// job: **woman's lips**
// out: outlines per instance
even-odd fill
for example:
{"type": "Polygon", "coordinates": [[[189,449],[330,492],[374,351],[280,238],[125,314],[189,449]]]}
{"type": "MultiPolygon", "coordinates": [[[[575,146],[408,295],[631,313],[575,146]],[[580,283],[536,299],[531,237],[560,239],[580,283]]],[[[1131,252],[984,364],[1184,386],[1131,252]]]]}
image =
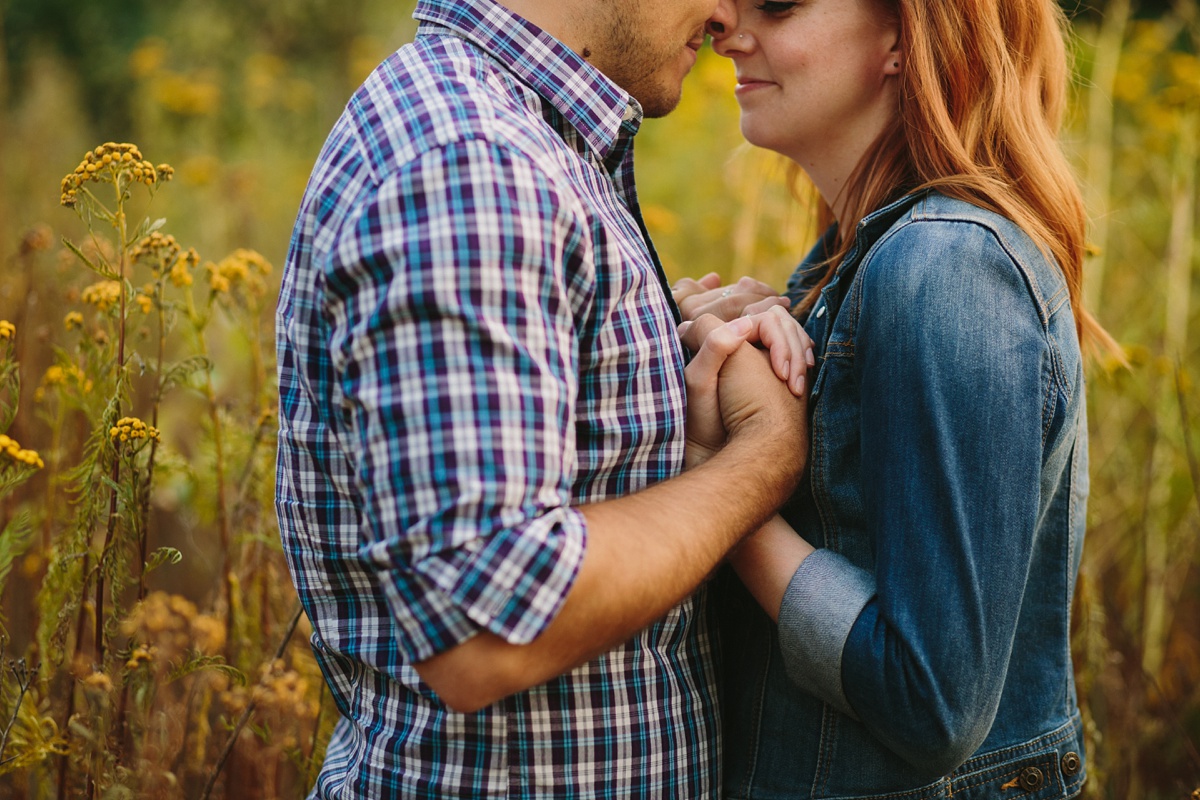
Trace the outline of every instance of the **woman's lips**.
{"type": "Polygon", "coordinates": [[[753,78],[744,77],[738,79],[738,83],[735,90],[735,94],[739,96],[754,92],[758,90],[770,87],[776,85],[772,82],[753,78]]]}

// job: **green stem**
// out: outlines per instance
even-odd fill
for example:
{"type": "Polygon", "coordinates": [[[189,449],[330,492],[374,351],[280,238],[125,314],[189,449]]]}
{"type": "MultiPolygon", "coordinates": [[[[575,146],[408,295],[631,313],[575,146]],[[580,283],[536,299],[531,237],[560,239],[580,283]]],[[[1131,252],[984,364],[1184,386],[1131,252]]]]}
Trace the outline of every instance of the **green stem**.
{"type": "MultiPolygon", "coordinates": [[[[120,459],[114,454],[110,474],[112,484],[105,538],[99,559],[95,595],[95,652],[97,665],[103,669],[105,651],[104,632],[105,621],[104,602],[104,577],[105,563],[113,543],[117,523],[119,498],[117,486],[120,480],[120,459]]],[[[121,283],[118,328],[117,370],[114,390],[116,401],[114,415],[120,419],[120,398],[125,365],[125,351],[127,307],[125,282],[127,262],[127,224],[123,204],[123,190],[118,180],[115,184],[118,196],[116,221],[120,246],[118,254],[118,279],[121,283]]]]}
{"type": "MultiPolygon", "coordinates": [[[[220,774],[234,747],[239,736],[255,709],[256,703],[252,696],[246,707],[235,726],[212,772],[201,796],[201,800],[209,800],[211,793],[220,774]]],[[[291,619],[284,636],[272,660],[278,660],[283,656],[287,646],[296,629],[303,611],[302,606],[298,606],[291,619]]]]}

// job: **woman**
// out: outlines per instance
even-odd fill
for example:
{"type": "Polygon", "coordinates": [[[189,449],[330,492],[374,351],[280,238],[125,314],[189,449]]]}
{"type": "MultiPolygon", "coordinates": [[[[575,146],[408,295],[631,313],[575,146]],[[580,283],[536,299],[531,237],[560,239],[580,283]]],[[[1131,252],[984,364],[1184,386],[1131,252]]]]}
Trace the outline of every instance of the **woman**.
{"type": "MultiPolygon", "coordinates": [[[[809,376],[812,427],[807,478],[791,505],[730,557],[740,581],[723,604],[725,794],[728,798],[1064,798],[1078,795],[1084,779],[1084,754],[1069,651],[1069,613],[1083,537],[1088,478],[1081,339],[1112,344],[1082,308],[1080,291],[1085,219],[1080,196],[1056,139],[1067,83],[1062,17],[1053,0],[722,0],[709,26],[716,51],[736,64],[743,133],[751,143],[783,153],[808,174],[826,202],[831,227],[790,280],[787,293],[815,346],[818,370],[809,376]]],[[[685,311],[711,308],[730,291],[687,281],[676,292],[685,311]]],[[[683,334],[693,348],[702,340],[698,324],[683,334]]],[[[689,375],[689,388],[707,385],[699,367],[689,375]]]]}

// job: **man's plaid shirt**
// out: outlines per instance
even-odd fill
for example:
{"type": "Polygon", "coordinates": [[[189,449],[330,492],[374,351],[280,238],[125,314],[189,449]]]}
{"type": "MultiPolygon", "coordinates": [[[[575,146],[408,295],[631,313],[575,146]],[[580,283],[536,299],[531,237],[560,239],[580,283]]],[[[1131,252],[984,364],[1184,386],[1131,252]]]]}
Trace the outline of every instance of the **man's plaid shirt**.
{"type": "Polygon", "coordinates": [[[341,712],[315,795],[340,798],[527,797],[710,797],[716,793],[719,752],[714,679],[702,603],[695,597],[622,647],[554,681],[467,716],[446,710],[410,666],[486,630],[515,643],[529,643],[554,619],[580,568],[588,533],[578,505],[629,494],[678,473],[684,449],[684,362],[660,268],[645,236],[633,184],[632,139],[642,119],[638,103],[553,38],[489,0],[421,0],[417,39],[384,62],[353,97],[318,159],[302,204],[286,266],[277,317],[281,409],[277,507],[285,551],[301,598],[314,627],[313,645],[341,712]]]}

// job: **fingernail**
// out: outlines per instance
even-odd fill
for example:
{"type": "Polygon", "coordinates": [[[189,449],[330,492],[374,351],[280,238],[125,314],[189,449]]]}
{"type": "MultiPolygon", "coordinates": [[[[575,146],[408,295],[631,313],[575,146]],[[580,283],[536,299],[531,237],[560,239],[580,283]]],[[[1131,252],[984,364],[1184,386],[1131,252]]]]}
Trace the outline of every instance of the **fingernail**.
{"type": "Polygon", "coordinates": [[[791,375],[790,368],[790,361],[785,361],[782,368],[783,374],[782,376],[783,380],[787,381],[791,375]]]}
{"type": "Polygon", "coordinates": [[[797,384],[796,392],[797,396],[803,396],[805,392],[806,383],[806,379],[805,375],[800,375],[798,379],[797,384]]]}
{"type": "Polygon", "coordinates": [[[677,333],[679,336],[683,336],[691,325],[693,321],[684,321],[677,326],[677,333]]]}
{"type": "Polygon", "coordinates": [[[815,355],[812,349],[810,348],[806,350],[806,361],[807,365],[811,367],[815,366],[815,355]]]}
{"type": "Polygon", "coordinates": [[[739,317],[727,324],[730,330],[739,336],[747,334],[751,330],[753,323],[749,317],[739,317]]]}

